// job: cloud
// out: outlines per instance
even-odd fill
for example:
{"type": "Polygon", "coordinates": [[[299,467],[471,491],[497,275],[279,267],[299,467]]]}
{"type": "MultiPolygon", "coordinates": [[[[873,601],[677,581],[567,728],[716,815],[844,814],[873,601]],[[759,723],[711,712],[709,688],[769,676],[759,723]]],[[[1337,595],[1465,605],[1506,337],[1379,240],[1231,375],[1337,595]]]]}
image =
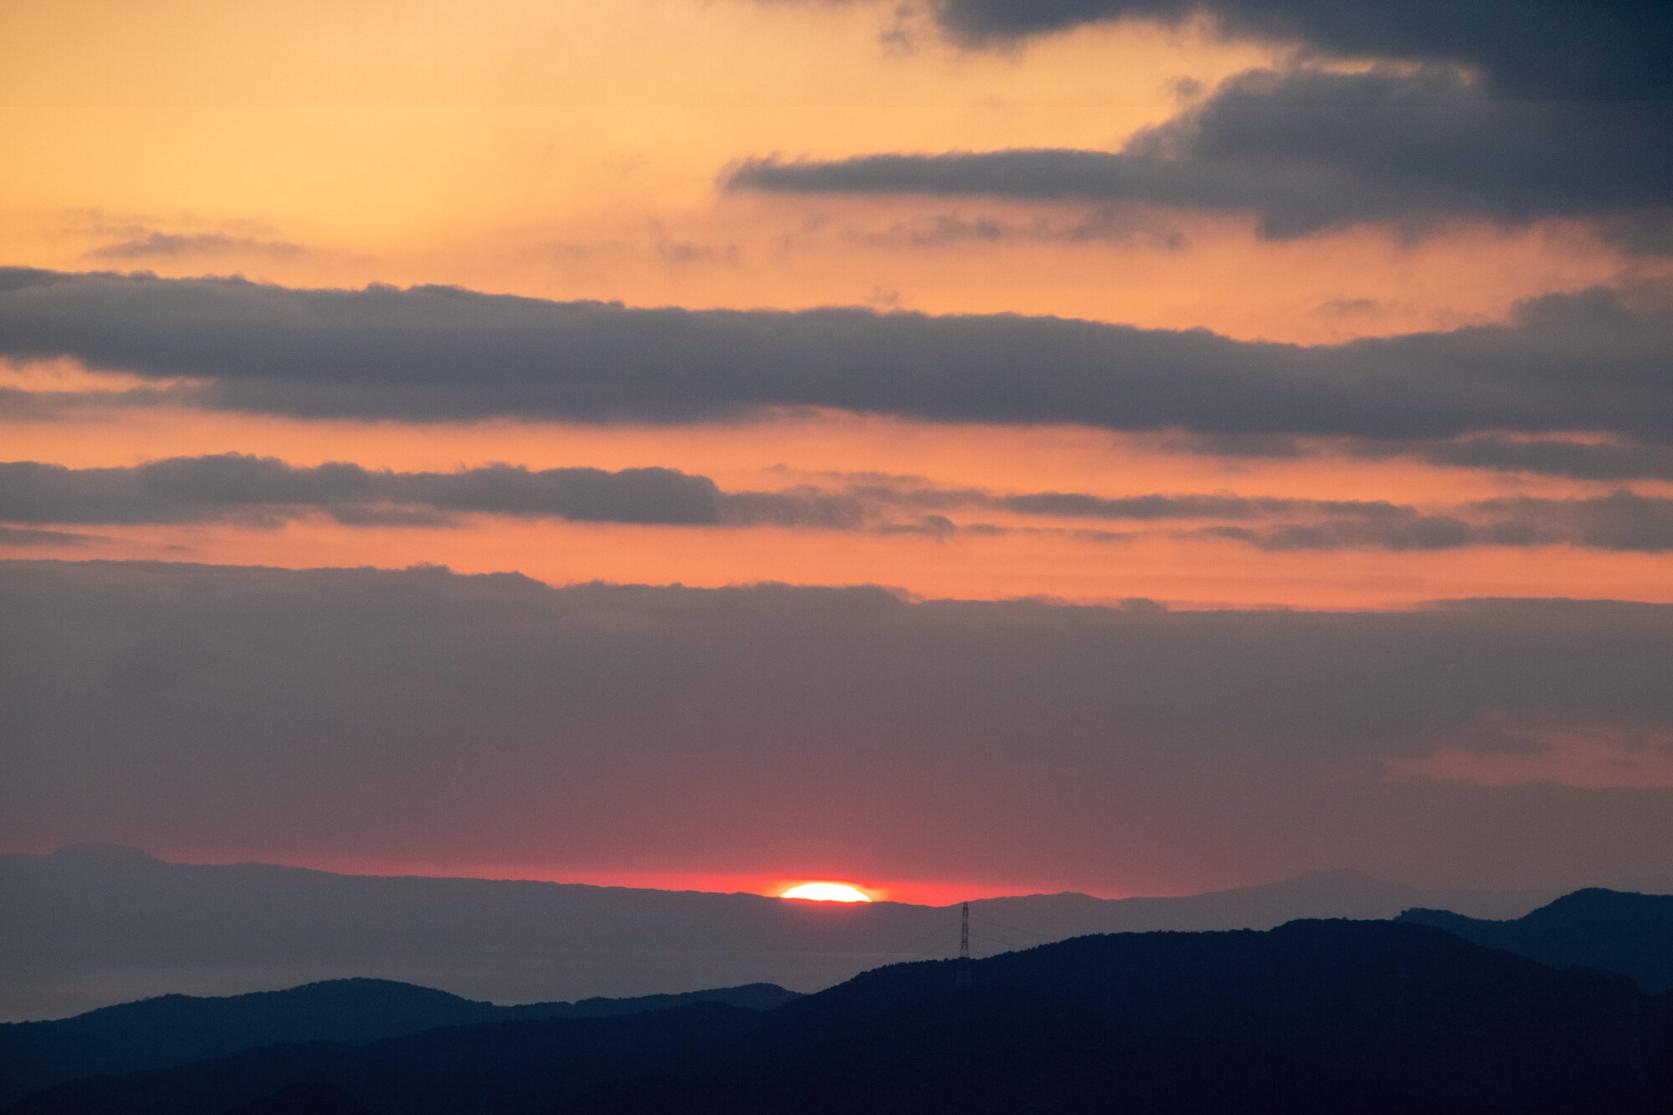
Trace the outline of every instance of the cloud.
{"type": "Polygon", "coordinates": [[[0,524],[0,545],[14,547],[44,546],[59,547],[63,546],[78,547],[105,541],[101,536],[76,532],[69,532],[11,527],[0,524]]]}
{"type": "Polygon", "coordinates": [[[907,600],[877,588],[543,586],[517,576],[458,577],[440,569],[295,571],[158,564],[13,562],[0,566],[0,765],[0,846],[118,838],[165,846],[496,862],[550,848],[553,864],[649,865],[665,871],[817,862],[886,878],[1080,878],[1086,886],[1271,872],[1342,862],[1420,880],[1507,869],[1496,883],[1553,873],[1645,871],[1673,840],[1673,798],[1543,786],[1486,790],[1387,777],[1389,765],[1498,745],[1475,730],[1489,717],[1543,725],[1530,747],[1575,731],[1630,743],[1673,733],[1673,609],[1658,605],[1552,601],[1465,601],[1394,613],[1261,611],[1175,612],[1154,608],[907,600]]]}
{"type": "Polygon", "coordinates": [[[1398,521],[1329,520],[1317,523],[1290,523],[1268,528],[1208,527],[1191,532],[1198,536],[1219,538],[1246,543],[1267,551],[1378,549],[1397,551],[1434,551],[1476,546],[1533,546],[1554,544],[1571,540],[1528,520],[1480,523],[1445,515],[1416,515],[1398,521]]]}
{"type": "Polygon", "coordinates": [[[69,357],[97,369],[202,383],[204,405],[257,413],[444,421],[506,416],[600,422],[692,422],[730,420],[777,408],[824,407],[942,422],[1073,423],[1122,430],[1177,428],[1214,435],[1310,434],[1429,439],[1490,430],[1536,432],[1591,430],[1665,441],[1673,427],[1673,315],[1659,294],[1596,289],[1521,302],[1508,323],[1314,346],[1235,341],[1203,330],[1162,330],[1013,315],[934,316],[849,309],[796,311],[692,311],[495,296],[442,287],[298,290],[242,280],[0,271],[0,354],[18,358],[69,357]]]}
{"type": "Polygon", "coordinates": [[[268,528],[308,514],[325,514],[352,526],[423,526],[447,524],[458,514],[471,513],[590,522],[708,526],[780,525],[851,529],[859,526],[864,507],[854,499],[802,487],[782,492],[724,492],[709,478],[664,468],[635,468],[613,472],[590,468],[563,468],[538,471],[503,465],[445,473],[368,470],[354,464],[332,463],[310,468],[290,466],[276,459],[230,454],[161,460],[133,467],[73,469],[35,462],[0,463],[0,522],[113,524],[221,522],[268,528]]]}
{"type": "Polygon", "coordinates": [[[1137,20],[1177,24],[1204,18],[1223,37],[1297,46],[1316,55],[1464,65],[1481,71],[1494,92],[1513,97],[1651,99],[1673,97],[1673,76],[1666,65],[1665,44],[1673,40],[1673,10],[1656,2],[1579,3],[1568,0],[1432,0],[1402,4],[1332,4],[1309,0],[1050,0],[931,0],[930,6],[945,31],[969,45],[1011,40],[1102,21],[1137,20]]]}
{"type": "MultiPolygon", "coordinates": [[[[1136,535],[1066,527],[1031,527],[952,519],[948,511],[1001,511],[1026,517],[1130,521],[1218,520],[1187,535],[1228,539],[1270,550],[1373,548],[1415,550],[1562,544],[1620,550],[1673,550],[1673,500],[1642,496],[1624,489],[1593,499],[1512,498],[1473,502],[1434,514],[1394,502],[1260,497],[1221,493],[1149,494],[1115,497],[1059,491],[1008,494],[871,478],[833,490],[804,484],[779,491],[724,492],[710,478],[666,468],[605,470],[577,467],[536,471],[504,464],[444,473],[371,470],[346,462],[299,468],[272,458],[228,454],[159,460],[137,466],[76,469],[37,462],[0,462],[0,524],[171,524],[217,522],[268,529],[302,517],[324,514],[347,526],[444,526],[465,514],[667,526],[774,526],[950,537],[964,529],[979,535],[1051,529],[1091,542],[1127,541],[1136,535]],[[893,519],[903,509],[916,517],[893,519]]],[[[20,530],[17,544],[67,540],[73,536],[20,530]]]]}
{"type": "Polygon", "coordinates": [[[1416,514],[1412,509],[1383,501],[1313,500],[1291,498],[1245,497],[1227,494],[1146,495],[1112,498],[1099,497],[1081,493],[1045,492],[998,497],[992,504],[1021,513],[1140,520],[1183,518],[1219,518],[1242,519],[1301,513],[1317,513],[1372,520],[1407,519],[1416,514]]]}
{"type": "MultiPolygon", "coordinates": [[[[944,540],[959,532],[961,528],[946,516],[931,513],[911,522],[891,522],[880,524],[876,529],[877,533],[888,535],[919,535],[938,540],[944,540]]],[[[985,524],[977,524],[978,531],[985,524]]]]}
{"type": "Polygon", "coordinates": [[[662,263],[673,266],[695,266],[702,265],[732,267],[738,267],[742,260],[741,249],[738,245],[730,243],[717,244],[693,241],[672,240],[659,233],[654,248],[655,257],[662,263]]]}
{"type": "Polygon", "coordinates": [[[967,244],[1004,244],[1021,242],[1056,244],[1104,243],[1141,246],[1170,251],[1182,250],[1186,244],[1184,233],[1137,214],[1123,212],[1112,206],[1103,206],[1068,222],[1043,219],[1026,222],[1014,222],[988,217],[941,214],[922,219],[896,223],[884,229],[861,233],[858,239],[877,247],[939,248],[967,244]]]}
{"type": "Polygon", "coordinates": [[[0,387],[0,418],[21,421],[53,421],[84,414],[119,408],[158,406],[200,406],[211,402],[208,392],[194,385],[174,385],[166,387],[139,387],[113,390],[97,389],[74,391],[35,390],[13,387],[0,387]]]}
{"type": "MultiPolygon", "coordinates": [[[[1413,452],[1422,459],[1440,465],[1519,472],[1595,480],[1615,480],[1637,478],[1673,479],[1673,444],[1607,443],[1480,436],[1416,447],[1413,452]]],[[[1379,447],[1365,447],[1361,452],[1376,453],[1379,447]]]]}
{"type": "Polygon", "coordinates": [[[271,256],[293,256],[303,254],[302,246],[286,241],[265,240],[219,233],[196,233],[190,234],[149,231],[143,234],[103,245],[87,252],[85,257],[95,260],[119,262],[131,262],[157,258],[206,257],[240,254],[255,254],[271,256]]]}
{"type": "Polygon", "coordinates": [[[1464,729],[1469,738],[1462,746],[1443,747],[1431,754],[1390,763],[1393,771],[1424,778],[1499,786],[1544,782],[1603,788],[1630,786],[1673,790],[1673,734],[1569,723],[1548,724],[1535,717],[1516,718],[1501,713],[1484,716],[1481,722],[1464,729]]]}
{"type": "Polygon", "coordinates": [[[1030,516],[1143,520],[1190,518],[1244,519],[1308,513],[1373,518],[1410,517],[1416,512],[1383,502],[1277,499],[1226,494],[1145,495],[1111,498],[1068,492],[997,494],[978,489],[929,487],[914,479],[858,475],[836,489],[800,484],[780,491],[724,492],[710,478],[666,468],[625,469],[617,472],[581,467],[542,470],[500,465],[444,473],[371,470],[349,462],[299,468],[273,458],[226,454],[165,459],[130,467],[74,468],[32,461],[0,462],[0,522],[138,524],[221,522],[268,528],[310,514],[326,514],[349,526],[444,525],[463,513],[579,521],[698,526],[766,525],[949,535],[960,528],[942,512],[964,509],[999,510],[1030,516]],[[922,517],[903,523],[878,521],[904,508],[922,517]]]}
{"type": "Polygon", "coordinates": [[[873,154],[832,161],[745,160],[728,172],[727,188],[793,193],[920,194],[941,197],[979,196],[1034,201],[1127,202],[1256,215],[1262,236],[1287,239],[1362,222],[1392,223],[1411,233],[1462,217],[1515,225],[1548,218],[1597,218],[1604,233],[1647,251],[1657,249],[1656,231],[1669,216],[1673,150],[1657,138],[1673,130],[1673,102],[1537,101],[1498,98],[1454,69],[1431,68],[1415,72],[1249,71],[1227,78],[1203,101],[1163,124],[1142,130],[1116,152],[1070,149],[1017,149],[983,152],[873,154]]]}
{"type": "Polygon", "coordinates": [[[1673,549],[1673,500],[1643,496],[1623,489],[1598,498],[1565,500],[1519,497],[1482,501],[1472,505],[1478,512],[1501,517],[1504,523],[1527,523],[1534,529],[1563,533],[1578,545],[1615,550],[1655,552],[1673,549]]]}
{"type": "Polygon", "coordinates": [[[1301,439],[1282,435],[1227,435],[1175,434],[1153,443],[1164,451],[1183,454],[1270,460],[1346,457],[1364,459],[1412,458],[1437,466],[1565,477],[1586,480],[1673,479],[1673,445],[1630,441],[1608,441],[1478,435],[1451,439],[1388,441],[1362,439],[1350,441],[1301,439]]]}
{"type": "Polygon", "coordinates": [[[1619,551],[1662,552],[1673,550],[1673,499],[1643,496],[1623,489],[1602,497],[1567,499],[1520,497],[1475,501],[1440,514],[1419,514],[1408,508],[1391,508],[1387,514],[1354,518],[1336,517],[1308,523],[1291,523],[1259,528],[1220,526],[1201,528],[1193,533],[1245,542],[1266,550],[1332,550],[1336,549],[1443,550],[1474,546],[1541,546],[1558,544],[1619,551]]]}
{"type": "Polygon", "coordinates": [[[1408,306],[1393,306],[1382,300],[1363,298],[1335,298],[1327,300],[1316,307],[1314,312],[1323,317],[1341,319],[1355,319],[1378,318],[1392,311],[1409,310],[1408,306]]]}

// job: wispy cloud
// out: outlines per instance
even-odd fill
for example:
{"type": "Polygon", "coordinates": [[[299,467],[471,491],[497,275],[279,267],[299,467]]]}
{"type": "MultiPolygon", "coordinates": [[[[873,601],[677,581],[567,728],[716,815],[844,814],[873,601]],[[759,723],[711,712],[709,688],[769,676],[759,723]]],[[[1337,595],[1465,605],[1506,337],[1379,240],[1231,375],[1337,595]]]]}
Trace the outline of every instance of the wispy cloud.
{"type": "Polygon", "coordinates": [[[775,491],[725,491],[710,478],[667,468],[534,470],[504,465],[444,472],[373,470],[345,462],[298,468],[272,458],[228,454],[167,459],[130,467],[74,469],[31,461],[0,463],[0,521],[21,524],[170,524],[220,522],[251,528],[270,528],[318,514],[355,527],[453,526],[464,514],[664,526],[731,527],[770,526],[950,538],[957,534],[1058,533],[1088,542],[1126,542],[1148,527],[1190,537],[1237,541],[1266,550],[1441,550],[1468,547],[1561,545],[1654,552],[1673,550],[1673,500],[1620,490],[1601,497],[1571,499],[1497,498],[1430,510],[1392,502],[1261,497],[1222,493],[1145,494],[1115,497],[1063,491],[1004,493],[870,479],[828,489],[805,484],[775,491]],[[1134,524],[1121,532],[1088,526],[1077,519],[1134,524]],[[1015,517],[1015,522],[992,522],[994,512],[1015,517]]]}
{"type": "Polygon", "coordinates": [[[250,255],[289,257],[302,255],[305,249],[300,245],[288,241],[260,239],[216,233],[175,233],[152,231],[143,235],[104,244],[85,253],[87,258],[100,261],[131,262],[152,259],[169,259],[250,255]]]}

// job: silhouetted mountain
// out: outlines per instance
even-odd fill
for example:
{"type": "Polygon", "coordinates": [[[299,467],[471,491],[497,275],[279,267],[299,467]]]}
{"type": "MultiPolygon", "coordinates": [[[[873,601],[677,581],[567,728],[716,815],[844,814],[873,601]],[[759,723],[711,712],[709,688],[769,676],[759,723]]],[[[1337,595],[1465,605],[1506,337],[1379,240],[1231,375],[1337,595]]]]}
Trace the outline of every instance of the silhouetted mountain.
{"type": "Polygon", "coordinates": [[[1045,895],[984,900],[972,903],[973,911],[999,924],[1012,925],[1035,936],[1035,940],[1015,942],[1024,945],[1097,932],[1204,931],[1245,928],[1266,930],[1295,920],[1327,918],[1385,919],[1420,904],[1467,910],[1480,917],[1515,916],[1555,897],[1555,892],[1499,892],[1421,889],[1385,882],[1356,871],[1313,872],[1275,883],[1191,896],[1102,900],[1079,894],[1045,895]]]}
{"type": "Polygon", "coordinates": [[[285,1088],[272,1095],[231,1110],[224,1115],[376,1115],[340,1089],[325,1085],[303,1084],[285,1088]]]}
{"type": "Polygon", "coordinates": [[[602,1019],[517,1022],[434,1030],[357,1047],[323,1042],[272,1046],[186,1066],[115,1077],[95,1077],[43,1091],[5,1110],[44,1113],[107,1112],[129,1115],[213,1115],[262,1101],[302,1084],[336,1089],[372,1110],[386,1113],[537,1112],[577,1099],[605,1082],[646,1077],[673,1065],[688,1070],[747,1045],[761,1016],[756,1012],[714,1003],[659,1012],[602,1019]]]}
{"type": "MultiPolygon", "coordinates": [[[[0,855],[0,908],[7,912],[6,932],[0,935],[0,1020],[58,1017],[125,1000],[171,992],[224,995],[354,976],[398,980],[494,1001],[640,995],[765,981],[802,991],[824,988],[881,964],[946,955],[957,942],[957,910],[895,903],[849,906],[790,903],[763,897],[529,882],[349,876],[268,865],[195,866],[164,863],[133,849],[83,847],[46,856],[0,855]]],[[[1390,917],[1411,906],[1439,906],[1481,916],[1516,916],[1556,895],[1413,890],[1350,873],[1326,873],[1263,886],[1181,898],[1097,899],[1071,893],[973,902],[973,947],[978,956],[1088,933],[1164,929],[1268,928],[1299,917],[1390,917]]]]}
{"type": "Polygon", "coordinates": [[[490,1022],[615,1017],[712,1001],[751,1010],[771,1009],[797,996],[771,984],[670,995],[502,1006],[392,981],[356,979],[318,983],[288,990],[219,998],[172,995],[101,1009],[61,1021],[0,1024],[0,1105],[59,1082],[100,1074],[118,1074],[189,1063],[238,1051],[283,1043],[326,1041],[354,1045],[437,1028],[490,1022]]]}
{"type": "Polygon", "coordinates": [[[1582,965],[1626,974],[1648,991],[1673,991],[1673,897],[1588,889],[1569,894],[1516,920],[1493,921],[1470,918],[1446,910],[1414,909],[1402,913],[1397,921],[1438,927],[1487,947],[1507,950],[1555,967],[1582,965]]]}
{"type": "Polygon", "coordinates": [[[952,961],[889,966],[763,1014],[710,1004],[620,1018],[513,1023],[440,1030],[354,1047],[331,1044],[277,1046],[185,1067],[74,1083],[29,1098],[12,1112],[219,1115],[305,1085],[332,1089],[376,1112],[421,1114],[466,1111],[581,1113],[706,1109],[738,1112],[1143,1110],[1157,1112],[1664,1112],[1673,1108],[1673,996],[1648,997],[1625,978],[1583,969],[1560,971],[1420,925],[1309,920],[1267,932],[1157,933],[1088,937],[972,962],[972,987],[955,990],[952,961]]]}
{"type": "Polygon", "coordinates": [[[1150,1112],[1408,1112],[1416,1105],[1411,1095],[1322,1065],[1294,1060],[1279,1050],[1195,1034],[1165,1034],[1131,1025],[1080,1001],[1008,988],[980,986],[961,992],[941,986],[923,997],[878,1009],[807,1020],[762,1038],[751,1048],[732,1048],[721,1072],[702,1066],[676,1066],[655,1075],[611,1081],[552,1111],[554,1115],[682,1111],[694,1107],[727,1112],[1076,1112],[1123,1110],[1150,1112]]]}

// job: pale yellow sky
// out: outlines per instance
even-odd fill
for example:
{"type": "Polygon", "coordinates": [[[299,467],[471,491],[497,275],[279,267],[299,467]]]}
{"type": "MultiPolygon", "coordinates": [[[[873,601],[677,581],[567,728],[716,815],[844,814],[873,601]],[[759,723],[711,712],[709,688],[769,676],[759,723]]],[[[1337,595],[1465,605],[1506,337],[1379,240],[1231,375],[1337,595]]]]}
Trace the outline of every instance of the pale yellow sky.
{"type": "Polygon", "coordinates": [[[0,122],[10,163],[0,187],[0,232],[8,261],[63,268],[143,268],[171,275],[236,272],[293,285],[437,282],[560,298],[610,298],[641,305],[800,307],[838,303],[956,312],[1044,313],[1303,341],[1441,327],[1501,315],[1516,298],[1603,281],[1623,266],[1617,255],[1576,229],[1456,230],[1413,243],[1364,229],[1277,244],[1256,240],[1246,220],[1154,211],[1120,213],[1131,234],[1066,244],[1035,236],[927,248],[910,240],[941,218],[996,221],[1014,229],[1074,227],[1089,209],[974,202],[778,199],[723,194],[717,178],[734,159],[771,154],[831,158],[877,151],[1057,146],[1105,148],[1178,110],[1177,78],[1211,84],[1271,56],[1190,33],[1128,27],[1080,30],[1007,52],[959,52],[924,28],[910,54],[880,42],[890,6],[664,0],[500,4],[81,3],[0,6],[0,122]],[[170,251],[123,252],[120,246],[152,232],[199,239],[170,251]]]}
{"type": "MultiPolygon", "coordinates": [[[[910,49],[883,41],[895,6],[723,0],[567,0],[520,3],[126,2],[0,3],[1,262],[66,269],[150,270],[168,276],[235,273],[292,286],[439,283],[540,296],[712,308],[868,303],[882,309],[1047,314],[1310,343],[1498,320],[1516,299],[1608,281],[1627,264],[1578,226],[1450,227],[1416,239],[1364,228],[1275,243],[1256,238],[1249,220],[1134,207],[1103,215],[1107,234],[1079,240],[1063,233],[1092,216],[1089,206],[727,194],[719,177],[738,158],[1063,146],[1106,149],[1182,108],[1181,78],[1207,88],[1225,75],[1277,60],[1266,49],[1133,25],[1085,29],[1006,51],[962,52],[915,24],[910,49]],[[1004,227],[1009,237],[926,244],[948,222],[1004,227]]],[[[1162,452],[1143,440],[1065,429],[1000,431],[840,417],[675,429],[496,424],[417,429],[396,424],[295,421],[158,409],[47,423],[0,418],[7,457],[88,466],[229,451],[387,467],[438,468],[489,463],[683,467],[738,489],[783,486],[796,476],[855,467],[926,476],[943,485],[1119,494],[1192,491],[1396,500],[1432,506],[1523,491],[1558,497],[1598,493],[1603,486],[1376,461],[1253,461],[1162,452]]],[[[697,532],[668,548],[655,530],[477,523],[465,530],[390,532],[301,524],[267,535],[216,527],[111,530],[99,553],[299,564],[447,560],[466,568],[516,568],[551,579],[874,581],[960,595],[1159,596],[1189,602],[1401,603],[1456,591],[1666,595],[1655,558],[1598,552],[1526,568],[1522,556],[1337,555],[1321,582],[1317,556],[1272,555],[1224,544],[1161,542],[1123,549],[1046,535],[940,543],[908,538],[697,532]]],[[[31,390],[86,386],[70,369],[8,367],[0,379],[31,390]]]]}

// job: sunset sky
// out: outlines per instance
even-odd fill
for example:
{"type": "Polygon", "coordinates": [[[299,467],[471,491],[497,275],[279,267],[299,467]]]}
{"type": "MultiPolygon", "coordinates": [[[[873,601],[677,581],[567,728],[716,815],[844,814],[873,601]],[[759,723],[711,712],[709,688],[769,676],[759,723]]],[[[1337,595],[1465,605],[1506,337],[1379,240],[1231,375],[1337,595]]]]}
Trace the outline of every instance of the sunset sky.
{"type": "Polygon", "coordinates": [[[1673,5],[1486,1],[1327,6],[1304,0],[647,0],[454,3],[2,0],[0,50],[0,851],[113,840],[184,859],[769,891],[802,879],[845,880],[906,901],[1043,890],[1176,894],[1346,866],[1417,884],[1495,887],[1600,883],[1673,868],[1673,191],[1673,5]]]}

